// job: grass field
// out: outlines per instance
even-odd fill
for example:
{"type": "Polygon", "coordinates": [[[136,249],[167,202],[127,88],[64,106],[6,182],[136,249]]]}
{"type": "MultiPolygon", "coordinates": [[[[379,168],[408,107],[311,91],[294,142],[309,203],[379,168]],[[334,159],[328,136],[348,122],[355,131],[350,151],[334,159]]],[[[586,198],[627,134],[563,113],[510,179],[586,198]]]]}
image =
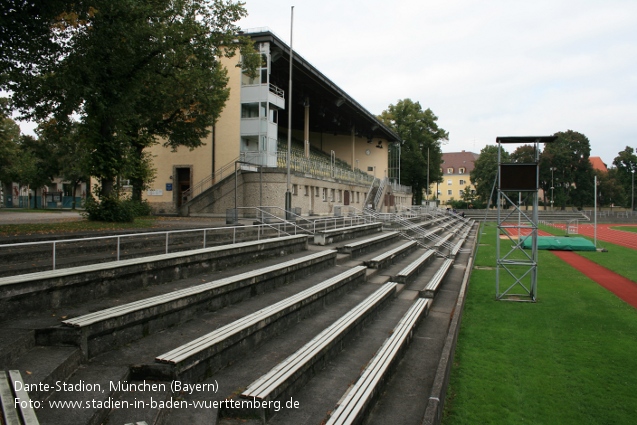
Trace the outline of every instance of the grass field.
{"type": "Polygon", "coordinates": [[[133,223],[110,223],[90,221],[87,220],[46,223],[10,224],[0,226],[0,236],[10,236],[40,234],[67,233],[72,232],[97,231],[123,230],[128,229],[151,228],[155,222],[155,218],[137,218],[133,223]]]}
{"type": "MultiPolygon", "coordinates": [[[[538,303],[495,302],[495,270],[485,268],[495,266],[495,229],[493,225],[483,229],[475,265],[483,268],[473,271],[466,302],[445,408],[444,425],[479,424],[635,424],[637,415],[637,311],[609,292],[564,263],[548,251],[539,251],[538,282],[538,303]]],[[[635,251],[629,261],[634,265],[635,251]]]]}
{"type": "Polygon", "coordinates": [[[614,226],[610,228],[614,230],[626,231],[629,232],[637,233],[637,226],[614,226]]]}
{"type": "MultiPolygon", "coordinates": [[[[637,251],[629,248],[598,240],[598,247],[602,247],[608,250],[608,252],[588,252],[584,251],[578,252],[578,254],[596,263],[613,271],[618,274],[631,280],[637,283],[637,267],[635,266],[637,259],[637,251]]],[[[564,235],[563,231],[554,227],[541,225],[540,228],[549,233],[560,236],[564,235]]],[[[577,236],[593,241],[593,238],[588,237],[581,235],[577,236]]]]}

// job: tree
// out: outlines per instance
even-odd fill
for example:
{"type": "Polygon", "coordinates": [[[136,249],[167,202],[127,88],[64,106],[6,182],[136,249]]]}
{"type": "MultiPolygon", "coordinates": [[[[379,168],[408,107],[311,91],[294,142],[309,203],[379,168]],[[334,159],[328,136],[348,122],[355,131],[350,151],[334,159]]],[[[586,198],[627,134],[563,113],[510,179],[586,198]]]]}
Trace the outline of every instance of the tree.
{"type": "Polygon", "coordinates": [[[556,133],[557,138],[555,142],[547,144],[540,158],[540,179],[544,182],[543,189],[547,189],[546,183],[551,182],[551,168],[554,168],[553,175],[555,203],[561,205],[561,209],[565,210],[567,202],[582,208],[586,202],[593,201],[593,170],[589,159],[590,155],[590,142],[586,136],[571,130],[567,131],[556,133]]]}
{"type": "MultiPolygon", "coordinates": [[[[633,178],[634,177],[633,173],[637,171],[637,155],[632,147],[627,146],[624,150],[618,153],[618,156],[613,160],[613,164],[616,168],[615,176],[624,189],[624,205],[630,207],[632,202],[633,178]]],[[[618,199],[617,201],[618,205],[620,203],[618,199]]]]}
{"type": "MultiPolygon", "coordinates": [[[[494,145],[487,145],[481,150],[480,155],[474,163],[474,168],[470,174],[470,179],[476,190],[476,194],[482,202],[492,205],[496,205],[497,201],[497,191],[493,189],[498,172],[498,146],[494,145]]],[[[501,148],[501,159],[504,163],[509,161],[509,153],[504,150],[504,148],[501,148]]]]}
{"type": "Polygon", "coordinates": [[[77,123],[70,123],[67,129],[52,122],[40,124],[37,131],[40,140],[50,154],[56,161],[56,174],[71,184],[72,201],[71,205],[72,209],[76,209],[76,192],[79,185],[82,181],[89,183],[88,164],[89,164],[90,154],[84,147],[77,123]]]}
{"type": "Polygon", "coordinates": [[[440,169],[442,161],[442,150],[441,145],[448,140],[449,134],[443,129],[438,127],[437,122],[438,118],[429,108],[423,111],[419,102],[414,102],[410,99],[398,100],[396,105],[390,104],[387,110],[383,111],[379,117],[381,121],[397,133],[401,140],[401,180],[412,187],[414,195],[414,202],[418,205],[422,203],[424,189],[430,190],[427,186],[427,179],[430,185],[443,179],[440,169]]]}
{"type": "Polygon", "coordinates": [[[624,205],[626,198],[624,189],[617,177],[618,171],[616,168],[612,168],[605,172],[598,170],[594,170],[594,174],[597,176],[598,186],[597,195],[598,205],[603,206],[624,205]]]}
{"type": "MultiPolygon", "coordinates": [[[[72,128],[70,124],[76,118],[84,149],[90,152],[89,172],[100,180],[102,196],[112,196],[116,177],[128,173],[135,179],[148,174],[137,169],[147,164],[143,156],[144,149],[162,139],[165,145],[175,148],[179,146],[194,148],[201,145],[221,111],[228,96],[227,75],[218,58],[232,56],[241,50],[243,67],[253,71],[260,59],[248,38],[237,36],[239,29],[234,23],[246,14],[243,4],[225,0],[157,0],[150,2],[119,0],[93,0],[89,2],[54,1],[54,7],[43,10],[32,19],[41,19],[45,24],[27,22],[27,27],[43,41],[43,47],[4,37],[11,52],[1,63],[8,76],[0,84],[12,93],[13,102],[22,117],[41,122],[55,122],[62,130],[72,128]]],[[[33,4],[44,5],[42,1],[34,0],[33,4]]],[[[144,184],[136,180],[138,188],[144,184]]]]}
{"type": "Polygon", "coordinates": [[[6,99],[0,99],[0,182],[6,185],[15,180],[15,165],[18,157],[19,149],[20,128],[8,115],[6,108],[6,99]]]}

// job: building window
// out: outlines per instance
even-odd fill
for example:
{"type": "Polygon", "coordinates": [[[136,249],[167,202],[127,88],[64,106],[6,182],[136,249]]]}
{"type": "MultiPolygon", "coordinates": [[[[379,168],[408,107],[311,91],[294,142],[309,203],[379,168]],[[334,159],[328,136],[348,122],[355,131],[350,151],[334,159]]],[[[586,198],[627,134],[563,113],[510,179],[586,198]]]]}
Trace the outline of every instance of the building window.
{"type": "Polygon", "coordinates": [[[356,192],[356,203],[360,203],[360,192],[356,192]]]}
{"type": "Polygon", "coordinates": [[[461,179],[460,181],[459,179],[459,184],[463,186],[466,184],[466,181],[461,179]]]}
{"type": "Polygon", "coordinates": [[[297,184],[293,184],[292,188],[292,192],[294,196],[298,195],[298,186],[297,184]]]}
{"type": "Polygon", "coordinates": [[[315,197],[319,197],[319,187],[315,187],[315,197]]]}
{"type": "Polygon", "coordinates": [[[459,190],[459,195],[461,198],[464,194],[464,190],[459,190]]]}
{"type": "Polygon", "coordinates": [[[305,187],[305,191],[304,195],[307,196],[309,196],[309,186],[306,185],[305,187]]]}
{"type": "Polygon", "coordinates": [[[448,185],[452,185],[452,180],[448,180],[447,183],[448,185]]]}
{"type": "Polygon", "coordinates": [[[452,194],[452,190],[450,190],[452,189],[448,190],[448,195],[451,196],[452,194]]]}
{"type": "Polygon", "coordinates": [[[323,193],[322,199],[323,201],[327,201],[327,188],[323,188],[322,194],[323,193]]]}
{"type": "Polygon", "coordinates": [[[330,202],[334,202],[335,198],[335,189],[331,189],[330,192],[330,202]]]}
{"type": "Polygon", "coordinates": [[[342,197],[342,190],[338,190],[337,193],[337,202],[339,202],[340,204],[342,197]]]}
{"type": "Polygon", "coordinates": [[[453,168],[447,168],[447,173],[449,174],[453,174],[453,168]]]}
{"type": "Polygon", "coordinates": [[[459,168],[459,174],[464,174],[465,172],[465,168],[459,168]]]}
{"type": "Polygon", "coordinates": [[[241,105],[241,117],[244,118],[258,118],[259,116],[259,103],[245,103],[241,105]]]}

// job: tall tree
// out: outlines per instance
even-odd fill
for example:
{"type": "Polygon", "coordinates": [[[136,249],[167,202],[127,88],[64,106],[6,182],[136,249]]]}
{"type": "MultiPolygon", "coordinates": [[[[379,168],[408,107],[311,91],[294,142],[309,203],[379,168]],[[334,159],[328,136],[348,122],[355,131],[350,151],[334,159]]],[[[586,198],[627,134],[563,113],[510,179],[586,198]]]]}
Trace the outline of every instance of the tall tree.
{"type": "Polygon", "coordinates": [[[429,109],[423,110],[419,102],[414,102],[407,98],[399,101],[394,105],[389,105],[388,109],[382,112],[379,119],[398,134],[401,139],[401,180],[412,187],[414,195],[414,201],[417,205],[422,203],[424,189],[430,190],[427,186],[427,179],[430,185],[443,179],[440,169],[442,161],[442,144],[449,140],[449,133],[437,125],[438,117],[429,109]]]}
{"type": "Polygon", "coordinates": [[[567,131],[555,133],[557,140],[546,145],[540,159],[540,175],[542,181],[547,182],[551,180],[551,168],[553,168],[553,174],[555,203],[561,205],[561,209],[565,209],[568,202],[581,208],[586,203],[593,203],[593,170],[589,159],[590,155],[590,142],[586,136],[571,130],[567,131]]]}
{"type": "Polygon", "coordinates": [[[102,195],[112,195],[116,177],[144,163],[143,150],[160,138],[169,147],[186,146],[192,148],[200,146],[223,107],[228,95],[227,74],[220,62],[220,57],[232,57],[239,49],[243,54],[242,65],[253,71],[260,59],[248,38],[238,36],[239,29],[234,23],[246,14],[243,4],[227,0],[157,0],[151,1],[107,0],[90,0],[86,2],[54,2],[59,7],[36,18],[46,19],[49,31],[42,35],[42,26],[34,25],[34,31],[48,42],[44,44],[45,52],[30,44],[25,45],[9,37],[9,47],[19,51],[3,62],[8,78],[0,82],[4,88],[13,93],[13,102],[24,117],[43,122],[52,120],[64,128],[71,128],[67,123],[77,117],[85,147],[90,153],[90,173],[100,179],[102,195]]]}
{"type": "Polygon", "coordinates": [[[71,205],[72,209],[76,209],[76,194],[78,186],[82,182],[89,184],[88,163],[89,165],[90,153],[84,147],[77,123],[70,123],[68,129],[54,122],[48,122],[40,125],[37,130],[40,142],[45,146],[45,148],[56,161],[56,175],[61,177],[71,185],[72,200],[71,205]]]}
{"type": "MultiPolygon", "coordinates": [[[[480,155],[474,163],[474,168],[471,172],[470,177],[472,183],[476,189],[476,194],[482,202],[495,206],[497,202],[497,191],[493,189],[498,172],[498,145],[487,145],[481,150],[480,155]]],[[[503,149],[505,148],[501,148],[501,160],[504,162],[509,162],[510,157],[508,152],[503,149]]]]}
{"type": "Polygon", "coordinates": [[[0,99],[0,180],[7,191],[8,186],[15,178],[15,166],[19,153],[19,149],[20,127],[9,116],[6,107],[7,103],[6,99],[0,99]]]}
{"type": "Polygon", "coordinates": [[[624,150],[618,153],[618,156],[613,160],[613,164],[616,168],[616,176],[618,180],[622,185],[624,189],[624,205],[630,208],[633,197],[633,183],[634,175],[637,171],[637,155],[635,151],[632,147],[627,146],[624,150]]]}

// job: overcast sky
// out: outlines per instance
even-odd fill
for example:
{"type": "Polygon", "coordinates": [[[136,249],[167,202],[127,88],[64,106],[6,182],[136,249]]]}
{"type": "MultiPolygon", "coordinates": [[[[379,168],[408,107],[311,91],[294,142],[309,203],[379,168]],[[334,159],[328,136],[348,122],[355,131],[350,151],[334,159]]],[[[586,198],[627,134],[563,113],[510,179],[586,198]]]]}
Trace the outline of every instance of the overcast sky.
{"type": "Polygon", "coordinates": [[[494,144],[497,136],[549,135],[570,129],[585,134],[591,142],[592,156],[599,156],[610,166],[617,153],[627,146],[637,147],[637,0],[537,0],[533,2],[513,0],[312,0],[244,0],[249,16],[240,22],[241,28],[267,27],[288,44],[290,40],[290,9],[294,6],[293,49],[372,113],[377,115],[400,99],[409,98],[432,110],[439,117],[438,124],[449,133],[449,141],[443,148],[444,153],[465,150],[478,153],[486,144],[494,144]]]}

